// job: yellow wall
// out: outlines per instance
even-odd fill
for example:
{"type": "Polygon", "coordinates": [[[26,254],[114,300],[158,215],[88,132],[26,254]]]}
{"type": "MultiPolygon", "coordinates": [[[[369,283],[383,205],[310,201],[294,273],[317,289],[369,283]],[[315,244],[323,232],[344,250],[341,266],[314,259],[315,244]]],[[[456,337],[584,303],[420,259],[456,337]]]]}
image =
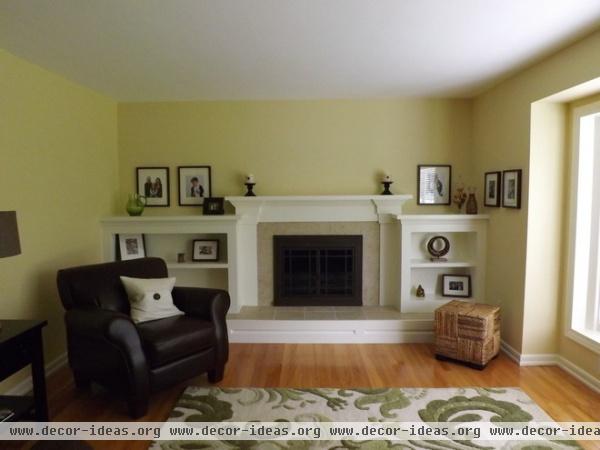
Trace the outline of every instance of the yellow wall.
{"type": "MultiPolygon", "coordinates": [[[[126,194],[135,190],[135,166],[171,166],[171,208],[148,208],[146,214],[198,214],[198,208],[177,206],[177,165],[212,165],[213,196],[241,195],[244,191],[243,176],[252,172],[257,180],[256,192],[261,195],[317,194],[372,194],[381,192],[380,178],[385,170],[396,180],[391,189],[396,193],[416,195],[416,166],[420,163],[452,163],[454,181],[462,176],[466,183],[469,163],[468,157],[471,146],[471,102],[467,100],[380,100],[244,102],[217,102],[137,103],[119,105],[119,144],[121,200],[124,205],[126,194]]],[[[407,211],[430,213],[444,211],[436,207],[416,207],[412,202],[407,211]]]]}
{"type": "MultiPolygon", "coordinates": [[[[600,32],[596,32],[585,39],[509,79],[475,99],[473,112],[474,122],[474,144],[473,161],[474,173],[482,176],[484,171],[514,168],[524,168],[524,201],[522,210],[488,209],[492,216],[489,236],[487,298],[503,306],[503,337],[511,346],[526,353],[547,353],[559,351],[565,357],[577,363],[590,373],[600,376],[598,356],[580,346],[561,337],[559,345],[556,338],[564,331],[553,314],[535,314],[545,308],[553,308],[562,304],[562,276],[556,276],[556,266],[552,265],[546,270],[533,265],[542,241],[536,235],[527,247],[528,205],[538,222],[529,232],[536,233],[544,232],[538,224],[556,220],[557,208],[550,208],[552,216],[542,217],[545,210],[539,202],[543,201],[560,203],[565,196],[547,198],[536,192],[528,199],[530,157],[535,165],[544,155],[538,147],[529,152],[534,141],[530,141],[532,103],[551,95],[600,76],[600,67],[597,63],[600,52],[600,32]],[[525,285],[526,266],[529,279],[525,285]]],[[[562,247],[566,234],[564,225],[567,218],[568,205],[563,203],[558,240],[556,227],[552,228],[547,245],[562,247]]],[[[556,158],[551,166],[551,173],[560,173],[561,168],[556,158]]],[[[562,173],[565,174],[565,155],[563,154],[562,173]]],[[[565,176],[558,186],[566,187],[565,176]]],[[[539,183],[534,180],[533,187],[539,189],[539,183]]],[[[564,273],[565,266],[561,264],[559,272],[564,273]]],[[[561,249],[561,262],[566,257],[561,249]]]]}
{"type": "MultiPolygon", "coordinates": [[[[47,363],[65,351],[63,312],[57,294],[55,282],[56,272],[59,268],[98,261],[100,256],[99,218],[113,213],[118,188],[117,173],[117,111],[115,102],[0,50],[0,210],[17,210],[21,237],[22,255],[0,259],[0,318],[45,318],[50,323],[44,332],[47,363]]],[[[17,376],[2,384],[2,389],[7,389],[22,378],[17,376]]]]}

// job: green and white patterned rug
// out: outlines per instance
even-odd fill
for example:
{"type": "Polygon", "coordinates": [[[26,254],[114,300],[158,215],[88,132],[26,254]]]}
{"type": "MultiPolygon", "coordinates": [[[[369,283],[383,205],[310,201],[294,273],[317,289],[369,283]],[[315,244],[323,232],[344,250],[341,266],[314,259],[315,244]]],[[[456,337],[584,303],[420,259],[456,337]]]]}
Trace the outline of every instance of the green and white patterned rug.
{"type": "MultiPolygon", "coordinates": [[[[169,418],[169,422],[321,422],[457,422],[493,421],[498,422],[552,422],[551,418],[519,388],[403,388],[357,389],[320,388],[306,389],[278,388],[244,388],[188,387],[178,401],[169,418]]],[[[213,448],[265,450],[278,449],[363,449],[367,450],[392,449],[468,450],[481,449],[569,449],[580,448],[575,442],[557,441],[537,441],[528,443],[520,441],[443,441],[439,440],[393,441],[374,440],[370,441],[311,441],[307,440],[253,441],[189,441],[156,441],[150,446],[152,450],[189,450],[213,448]]]]}

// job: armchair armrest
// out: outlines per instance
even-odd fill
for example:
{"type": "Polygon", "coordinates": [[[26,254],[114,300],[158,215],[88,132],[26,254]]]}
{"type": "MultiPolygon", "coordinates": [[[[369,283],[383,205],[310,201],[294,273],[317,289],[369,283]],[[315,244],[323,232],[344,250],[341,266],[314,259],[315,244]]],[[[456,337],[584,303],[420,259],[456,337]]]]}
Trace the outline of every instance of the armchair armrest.
{"type": "Polygon", "coordinates": [[[223,364],[228,360],[228,338],[226,322],[226,315],[230,306],[230,296],[225,290],[184,287],[175,287],[172,292],[175,306],[188,315],[200,318],[212,322],[215,328],[217,347],[217,362],[223,364]]]}
{"type": "Polygon", "coordinates": [[[112,311],[93,308],[89,309],[70,309],[65,314],[65,321],[67,330],[70,362],[75,372],[79,371],[94,379],[100,377],[98,381],[112,383],[116,377],[122,377],[123,371],[127,376],[131,395],[135,398],[143,398],[147,395],[150,386],[148,365],[139,334],[135,325],[128,315],[112,311]],[[120,374],[111,372],[115,365],[123,370],[120,374]],[[99,366],[106,368],[105,373],[100,373],[99,366]]]}

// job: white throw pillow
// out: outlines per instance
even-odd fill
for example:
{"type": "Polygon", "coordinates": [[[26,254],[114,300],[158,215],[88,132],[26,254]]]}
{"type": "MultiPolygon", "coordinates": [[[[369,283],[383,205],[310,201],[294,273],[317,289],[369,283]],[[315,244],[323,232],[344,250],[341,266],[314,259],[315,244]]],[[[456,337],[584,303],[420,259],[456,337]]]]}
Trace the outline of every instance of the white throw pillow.
{"type": "Polygon", "coordinates": [[[145,279],[121,276],[120,278],[125,288],[131,307],[131,316],[134,322],[139,323],[183,314],[183,312],[176,308],[173,302],[172,294],[172,290],[175,284],[176,278],[167,278],[145,279]]]}

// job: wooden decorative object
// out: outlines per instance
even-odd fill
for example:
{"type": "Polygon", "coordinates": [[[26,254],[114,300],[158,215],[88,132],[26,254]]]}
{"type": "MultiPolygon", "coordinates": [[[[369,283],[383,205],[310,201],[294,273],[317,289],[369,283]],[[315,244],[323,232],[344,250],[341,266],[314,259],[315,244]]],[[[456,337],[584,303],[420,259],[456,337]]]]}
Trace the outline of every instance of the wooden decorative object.
{"type": "Polygon", "coordinates": [[[491,359],[499,354],[500,344],[500,308],[496,306],[471,303],[454,300],[435,310],[435,351],[437,359],[448,359],[461,361],[475,368],[483,369],[491,359]]]}

